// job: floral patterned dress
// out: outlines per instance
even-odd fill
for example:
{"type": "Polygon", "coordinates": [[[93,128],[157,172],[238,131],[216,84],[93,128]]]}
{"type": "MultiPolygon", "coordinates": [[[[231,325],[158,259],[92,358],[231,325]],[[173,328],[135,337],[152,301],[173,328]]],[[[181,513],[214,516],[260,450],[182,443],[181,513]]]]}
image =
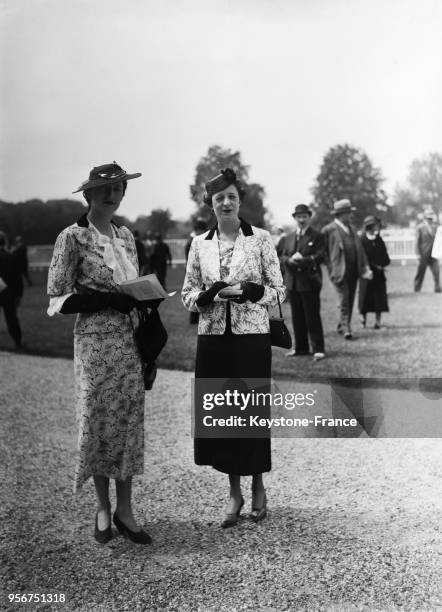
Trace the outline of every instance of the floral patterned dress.
{"type": "MultiPolygon", "coordinates": [[[[78,461],[75,474],[74,491],[78,491],[90,476],[97,475],[124,480],[130,476],[143,473],[144,463],[144,410],[145,394],[141,363],[134,341],[130,317],[110,308],[93,313],[78,313],[74,329],[74,361],[77,422],[79,427],[78,450],[78,461]]],[[[60,311],[63,303],[72,293],[88,293],[92,291],[113,292],[120,281],[138,276],[138,265],[135,243],[132,233],[125,227],[113,227],[113,240],[100,234],[84,216],[75,224],[62,231],[56,241],[48,276],[48,294],[51,298],[48,314],[52,315],[60,311]]]]}

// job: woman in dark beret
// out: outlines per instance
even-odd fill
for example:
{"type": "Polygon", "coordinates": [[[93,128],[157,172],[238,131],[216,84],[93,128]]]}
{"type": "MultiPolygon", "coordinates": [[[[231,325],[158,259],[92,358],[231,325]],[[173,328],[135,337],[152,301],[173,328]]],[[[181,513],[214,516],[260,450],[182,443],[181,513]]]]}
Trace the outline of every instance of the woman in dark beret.
{"type": "MultiPolygon", "coordinates": [[[[207,183],[203,202],[212,208],[217,221],[212,229],[194,238],[191,245],[182,293],[183,304],[191,311],[200,313],[199,321],[195,376],[196,380],[209,379],[260,379],[267,391],[271,375],[271,348],[267,307],[285,299],[285,289],[275,248],[268,232],[250,225],[239,217],[239,209],[245,193],[233,170],[225,169],[207,183]]],[[[267,503],[262,474],[271,470],[270,436],[263,438],[195,438],[194,450],[196,465],[212,465],[216,470],[228,474],[230,486],[230,502],[221,527],[229,527],[237,524],[244,501],[241,488],[241,476],[252,475],[252,506],[251,519],[257,522],[266,517],[267,503]]]]}
{"type": "Polygon", "coordinates": [[[128,180],[140,177],[141,173],[127,174],[116,162],[93,168],[88,178],[75,193],[81,190],[88,204],[88,212],[75,223],[62,231],[56,241],[48,275],[49,315],[78,313],[74,329],[74,356],[77,420],[79,425],[78,458],[75,475],[74,491],[78,492],[91,476],[94,481],[98,505],[95,521],[95,539],[103,544],[111,539],[111,506],[109,498],[109,479],[115,479],[117,504],[113,519],[118,530],[132,541],[143,544],[151,543],[151,538],[137,523],[133,514],[131,500],[132,476],[143,473],[144,463],[144,412],[145,392],[141,361],[134,342],[130,313],[137,303],[133,298],[117,291],[120,282],[138,277],[138,260],[134,237],[128,228],[116,224],[113,218],[124,196],[128,180]]]}

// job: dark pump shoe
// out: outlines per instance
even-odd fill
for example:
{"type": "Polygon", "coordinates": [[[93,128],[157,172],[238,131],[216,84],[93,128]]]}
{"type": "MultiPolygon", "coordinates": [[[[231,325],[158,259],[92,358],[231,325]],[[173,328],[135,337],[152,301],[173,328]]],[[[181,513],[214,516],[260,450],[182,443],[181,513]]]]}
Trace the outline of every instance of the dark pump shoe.
{"type": "Polygon", "coordinates": [[[109,525],[106,529],[102,530],[98,530],[98,511],[96,514],[95,520],[94,539],[101,544],[105,544],[111,540],[112,538],[112,533],[110,523],[109,525]]]}
{"type": "Polygon", "coordinates": [[[141,529],[137,532],[131,531],[119,518],[115,512],[113,518],[114,523],[118,530],[120,534],[124,535],[132,541],[136,543],[145,544],[152,544],[152,539],[148,533],[141,529]]]}
{"type": "Polygon", "coordinates": [[[241,501],[241,502],[238,509],[235,513],[228,513],[225,518],[221,524],[222,529],[223,528],[227,528],[235,526],[238,522],[240,515],[241,510],[244,505],[244,499],[242,496],[241,501]]]}
{"type": "Polygon", "coordinates": [[[252,507],[252,511],[250,515],[250,518],[256,523],[257,523],[262,520],[267,516],[267,500],[266,495],[264,492],[263,506],[262,504],[261,508],[252,507]]]}

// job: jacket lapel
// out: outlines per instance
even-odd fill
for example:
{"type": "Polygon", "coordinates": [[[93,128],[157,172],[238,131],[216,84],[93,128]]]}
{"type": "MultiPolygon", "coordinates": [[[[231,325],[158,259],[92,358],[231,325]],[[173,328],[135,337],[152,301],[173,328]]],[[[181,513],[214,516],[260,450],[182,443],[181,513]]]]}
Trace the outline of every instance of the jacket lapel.
{"type": "Polygon", "coordinates": [[[201,243],[201,267],[204,272],[204,277],[206,277],[209,282],[215,282],[220,280],[220,259],[217,232],[216,233],[217,226],[215,225],[208,233],[204,240],[201,243]]]}
{"type": "Polygon", "coordinates": [[[243,268],[247,257],[248,247],[250,242],[250,238],[244,236],[241,228],[235,243],[231,261],[229,274],[226,280],[227,283],[231,284],[235,284],[235,279],[239,270],[243,268]]]}
{"type": "MultiPolygon", "coordinates": [[[[238,236],[235,243],[230,266],[230,272],[225,282],[234,284],[236,276],[243,267],[247,259],[250,248],[254,242],[254,234],[251,226],[242,220],[238,236]]],[[[201,244],[203,250],[202,255],[202,259],[206,274],[208,279],[214,282],[221,280],[220,269],[220,264],[219,243],[217,233],[217,224],[209,232],[201,244]]]]}
{"type": "Polygon", "coordinates": [[[234,248],[230,268],[230,272],[228,278],[225,280],[230,284],[235,284],[238,280],[238,276],[241,277],[240,273],[245,267],[251,249],[255,243],[256,237],[254,236],[252,226],[240,218],[241,224],[240,229],[234,248]]]}

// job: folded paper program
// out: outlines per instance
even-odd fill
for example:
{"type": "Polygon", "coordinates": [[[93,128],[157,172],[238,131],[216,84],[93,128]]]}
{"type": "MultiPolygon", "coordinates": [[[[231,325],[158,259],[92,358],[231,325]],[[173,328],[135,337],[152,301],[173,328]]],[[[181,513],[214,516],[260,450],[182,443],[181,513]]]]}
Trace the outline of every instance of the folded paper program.
{"type": "Polygon", "coordinates": [[[165,299],[171,296],[176,292],[168,294],[161,285],[155,274],[150,274],[135,279],[124,281],[118,285],[119,291],[133,297],[137,300],[142,301],[156,299],[165,299]]]}

